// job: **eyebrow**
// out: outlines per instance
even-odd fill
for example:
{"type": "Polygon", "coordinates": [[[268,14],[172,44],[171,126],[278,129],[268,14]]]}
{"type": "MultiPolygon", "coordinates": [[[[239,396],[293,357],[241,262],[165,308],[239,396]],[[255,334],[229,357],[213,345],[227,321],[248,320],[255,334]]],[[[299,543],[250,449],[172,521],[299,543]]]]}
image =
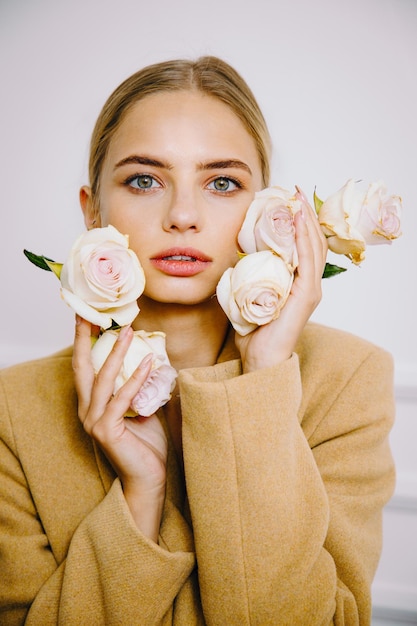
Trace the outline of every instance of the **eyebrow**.
{"type": "Polygon", "coordinates": [[[220,169],[224,169],[233,168],[242,169],[246,171],[252,175],[252,171],[247,164],[237,159],[228,159],[226,160],[221,160],[204,163],[199,164],[198,169],[201,170],[220,169]]]}
{"type": "MultiPolygon", "coordinates": [[[[235,168],[245,170],[252,176],[252,171],[246,163],[237,159],[224,159],[222,160],[218,160],[199,163],[197,169],[200,171],[215,169],[222,169],[235,168]]],[[[165,163],[157,159],[141,155],[131,155],[119,161],[115,164],[114,169],[125,166],[125,165],[136,164],[147,165],[170,170],[174,167],[170,163],[165,163]]]]}
{"type": "Polygon", "coordinates": [[[152,166],[161,168],[170,169],[173,167],[168,164],[164,163],[156,159],[144,156],[138,155],[132,155],[121,160],[115,164],[114,169],[127,165],[132,164],[139,164],[152,166]]]}

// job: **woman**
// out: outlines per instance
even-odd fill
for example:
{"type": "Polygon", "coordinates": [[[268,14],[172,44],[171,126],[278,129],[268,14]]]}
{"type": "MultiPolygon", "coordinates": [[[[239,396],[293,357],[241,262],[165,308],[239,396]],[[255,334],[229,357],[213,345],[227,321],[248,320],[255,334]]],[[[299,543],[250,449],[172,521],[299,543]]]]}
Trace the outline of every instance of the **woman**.
{"type": "Polygon", "coordinates": [[[150,364],[146,357],[130,380],[113,396],[114,381],[132,337],[132,329],[126,326],[98,377],[94,375],[90,358],[91,335],[98,330],[77,317],[74,350],[2,371],[1,468],[1,624],[222,624],[305,624],[370,624],[370,587],[380,554],[382,509],[392,493],[394,471],[387,440],[394,413],[391,357],[380,349],[351,335],[307,322],[321,298],[321,278],[328,248],[312,209],[296,213],[295,222],[299,264],[291,294],[279,318],[244,337],[235,336],[214,295],[221,274],[237,261],[237,235],[254,193],[269,184],[269,138],[264,119],[248,87],[235,71],[219,59],[207,56],[195,62],[173,61],[150,66],[129,78],[110,96],[99,117],[91,141],[90,185],[82,187],[80,197],[87,228],[111,225],[129,236],[130,246],[137,254],[146,274],[146,290],[139,300],[140,312],[132,327],[166,332],[169,361],[179,371],[178,385],[169,403],[148,419],[129,420],[124,417],[132,399],[148,376],[150,364]]]}

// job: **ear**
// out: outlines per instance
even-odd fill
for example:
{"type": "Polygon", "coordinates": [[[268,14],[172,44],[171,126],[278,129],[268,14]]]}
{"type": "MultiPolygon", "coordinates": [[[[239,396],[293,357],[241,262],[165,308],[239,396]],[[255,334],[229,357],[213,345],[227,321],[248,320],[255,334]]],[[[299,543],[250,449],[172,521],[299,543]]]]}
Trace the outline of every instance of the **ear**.
{"type": "Polygon", "coordinates": [[[93,228],[100,227],[101,223],[100,214],[95,205],[92,198],[91,188],[87,186],[82,186],[79,193],[79,198],[82,211],[84,215],[84,221],[87,228],[89,231],[93,228]]]}

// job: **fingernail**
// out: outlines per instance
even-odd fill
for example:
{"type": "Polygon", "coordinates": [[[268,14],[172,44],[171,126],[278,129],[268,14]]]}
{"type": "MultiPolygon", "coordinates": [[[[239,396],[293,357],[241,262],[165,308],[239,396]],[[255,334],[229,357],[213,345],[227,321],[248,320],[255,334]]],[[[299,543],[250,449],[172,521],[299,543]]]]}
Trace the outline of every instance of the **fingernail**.
{"type": "Polygon", "coordinates": [[[131,331],[131,327],[129,326],[125,326],[120,329],[119,334],[117,339],[118,341],[122,341],[130,332],[131,331]]]}
{"type": "Polygon", "coordinates": [[[296,185],[295,188],[296,186],[297,193],[299,197],[299,199],[303,201],[308,204],[308,200],[301,188],[296,185]]]}
{"type": "Polygon", "coordinates": [[[150,353],[146,355],[141,362],[140,367],[144,369],[149,365],[149,363],[153,361],[153,353],[150,353]]]}

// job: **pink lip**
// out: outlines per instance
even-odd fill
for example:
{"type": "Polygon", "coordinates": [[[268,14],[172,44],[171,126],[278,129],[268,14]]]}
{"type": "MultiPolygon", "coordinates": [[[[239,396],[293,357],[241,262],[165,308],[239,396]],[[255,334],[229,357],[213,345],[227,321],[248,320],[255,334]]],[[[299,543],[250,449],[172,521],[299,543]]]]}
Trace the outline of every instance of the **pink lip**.
{"type": "Polygon", "coordinates": [[[200,251],[193,248],[174,247],[160,252],[154,257],[150,259],[152,264],[163,273],[173,276],[183,277],[187,277],[195,275],[205,270],[213,260],[200,251]]]}

